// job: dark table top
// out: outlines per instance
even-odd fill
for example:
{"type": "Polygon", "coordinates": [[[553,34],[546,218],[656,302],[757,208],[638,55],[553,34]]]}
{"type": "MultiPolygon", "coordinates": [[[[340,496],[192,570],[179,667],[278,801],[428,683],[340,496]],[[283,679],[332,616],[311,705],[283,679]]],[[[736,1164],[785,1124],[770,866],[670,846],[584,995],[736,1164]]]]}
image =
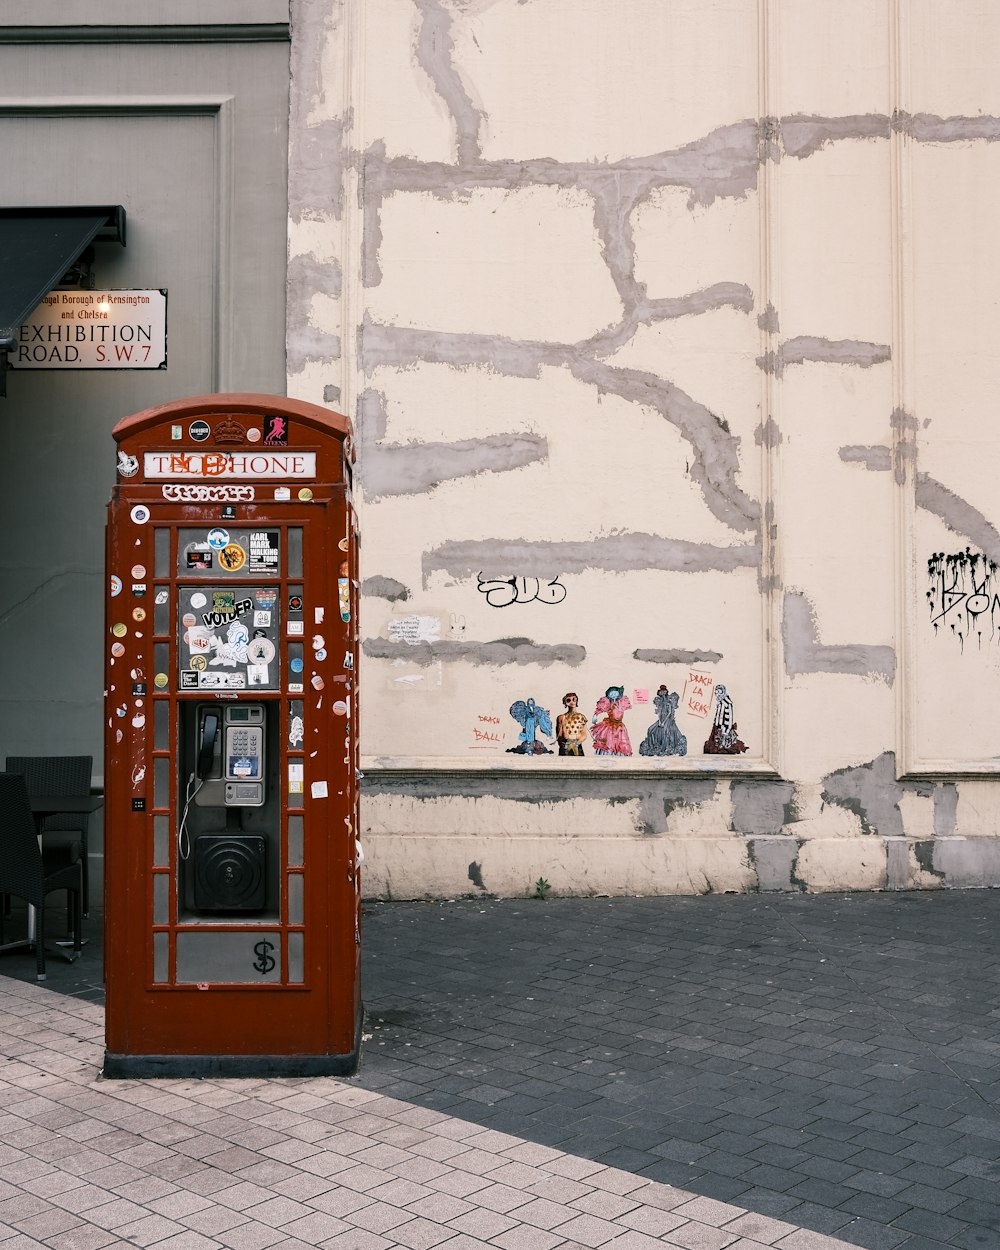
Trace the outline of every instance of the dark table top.
{"type": "Polygon", "coordinates": [[[29,795],[31,810],[36,815],[47,815],[59,813],[92,813],[103,805],[103,795],[55,795],[29,795]]]}

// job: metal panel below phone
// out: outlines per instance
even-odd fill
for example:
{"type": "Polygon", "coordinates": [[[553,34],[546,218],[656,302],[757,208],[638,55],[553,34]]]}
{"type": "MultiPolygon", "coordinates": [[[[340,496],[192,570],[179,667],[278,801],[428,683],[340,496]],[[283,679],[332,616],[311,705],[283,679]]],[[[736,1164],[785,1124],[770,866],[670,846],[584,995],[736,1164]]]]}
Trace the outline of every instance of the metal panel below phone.
{"type": "Polygon", "coordinates": [[[264,800],[262,783],[232,782],[227,782],[225,788],[225,805],[254,806],[263,805],[264,800]]]}

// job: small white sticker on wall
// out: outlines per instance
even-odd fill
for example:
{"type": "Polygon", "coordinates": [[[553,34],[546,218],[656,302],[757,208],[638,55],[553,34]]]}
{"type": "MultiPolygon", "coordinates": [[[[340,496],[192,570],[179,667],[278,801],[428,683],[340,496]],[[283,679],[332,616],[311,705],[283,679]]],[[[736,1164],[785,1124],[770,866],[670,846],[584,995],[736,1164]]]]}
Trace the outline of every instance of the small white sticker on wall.
{"type": "Polygon", "coordinates": [[[441,623],[438,617],[414,615],[391,619],[388,624],[388,632],[390,639],[414,645],[424,641],[435,641],[441,638],[441,623]]]}
{"type": "Polygon", "coordinates": [[[315,799],[324,798],[328,798],[328,783],[325,781],[316,781],[311,784],[311,797],[315,799]]]}

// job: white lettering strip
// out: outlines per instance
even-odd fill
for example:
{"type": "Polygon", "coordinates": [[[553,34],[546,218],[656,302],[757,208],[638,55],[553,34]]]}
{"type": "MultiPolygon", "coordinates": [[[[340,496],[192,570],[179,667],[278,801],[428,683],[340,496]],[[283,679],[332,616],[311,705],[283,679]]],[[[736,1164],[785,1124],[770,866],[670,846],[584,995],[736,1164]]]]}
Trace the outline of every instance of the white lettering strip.
{"type": "Polygon", "coordinates": [[[303,451],[263,451],[231,452],[214,451],[198,452],[193,451],[175,452],[144,452],[144,472],[147,479],[182,479],[186,480],[223,479],[309,479],[316,477],[316,453],[303,451]]]}

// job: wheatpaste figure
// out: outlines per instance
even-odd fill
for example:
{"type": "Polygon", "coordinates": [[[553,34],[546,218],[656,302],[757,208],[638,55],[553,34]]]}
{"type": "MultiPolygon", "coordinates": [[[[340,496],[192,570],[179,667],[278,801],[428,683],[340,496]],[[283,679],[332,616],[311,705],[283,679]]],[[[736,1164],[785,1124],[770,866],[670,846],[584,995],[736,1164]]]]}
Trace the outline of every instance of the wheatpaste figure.
{"type": "Polygon", "coordinates": [[[660,685],[653,702],[658,719],[648,730],[644,739],[639,747],[639,755],[649,757],[661,757],[673,755],[684,756],[687,752],[687,740],[676,724],[675,717],[679,702],[679,692],[669,692],[665,685],[660,685]]]}
{"type": "Polygon", "coordinates": [[[563,697],[562,701],[565,711],[556,718],[556,737],[559,756],[584,756],[583,745],[586,739],[588,724],[586,716],[578,710],[578,695],[574,692],[568,692],[563,697]]]}
{"type": "Polygon", "coordinates": [[[704,746],[704,752],[708,754],[737,754],[746,752],[748,748],[738,737],[732,700],[724,685],[716,685],[714,690],[715,710],[713,726],[709,737],[704,746]]]}
{"type": "Polygon", "coordinates": [[[591,728],[591,734],[596,755],[605,756],[632,756],[632,749],[628,733],[623,721],[624,712],[631,708],[631,702],[625,694],[623,686],[613,686],[608,688],[604,696],[597,702],[591,728]],[[596,718],[603,713],[605,714],[601,722],[596,718]]]}
{"type": "Polygon", "coordinates": [[[536,733],[539,729],[545,734],[551,736],[552,726],[549,711],[537,705],[532,697],[526,701],[518,700],[509,709],[511,715],[522,728],[517,746],[508,749],[508,753],[532,754],[552,754],[551,750],[536,739],[536,733]]]}

